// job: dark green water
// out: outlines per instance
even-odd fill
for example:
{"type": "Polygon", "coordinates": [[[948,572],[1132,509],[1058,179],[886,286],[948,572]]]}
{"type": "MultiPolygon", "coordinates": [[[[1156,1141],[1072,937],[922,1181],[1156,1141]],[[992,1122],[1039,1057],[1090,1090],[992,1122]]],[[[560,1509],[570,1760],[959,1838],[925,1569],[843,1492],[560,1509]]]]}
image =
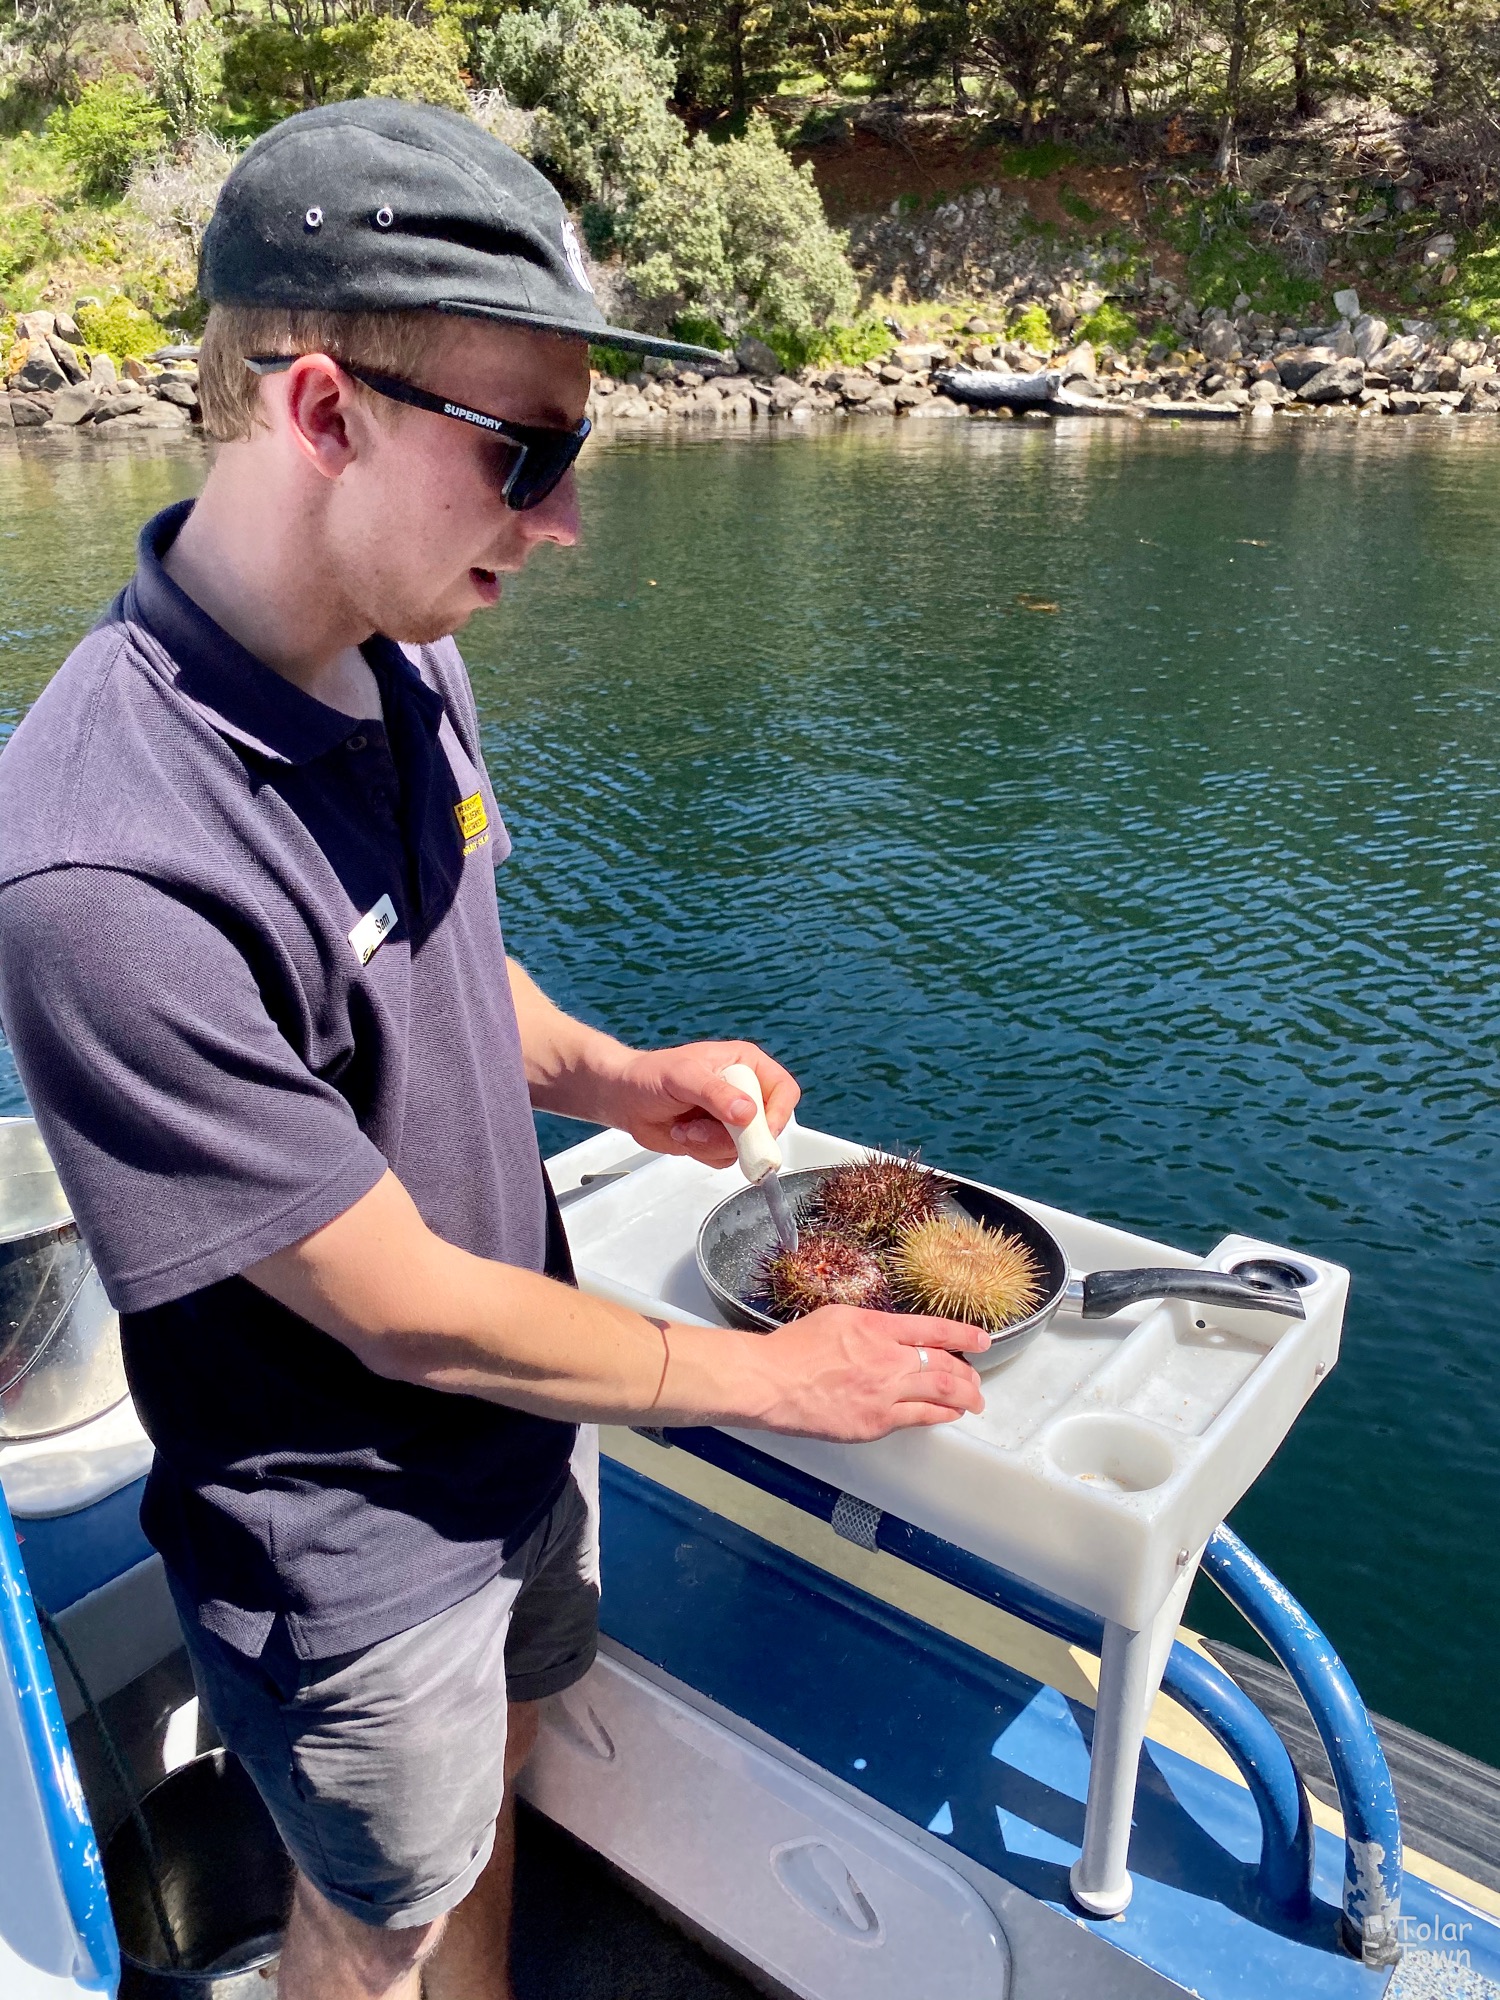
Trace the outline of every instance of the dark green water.
{"type": "MultiPolygon", "coordinates": [[[[1500,449],[1476,432],[1386,426],[1375,436],[1322,425],[1269,436],[871,427],[821,438],[606,446],[585,460],[586,546],[547,554],[467,640],[497,788],[518,842],[501,886],[510,943],[562,1002],[641,1042],[732,1032],[759,1037],[799,1072],[808,1119],[874,1142],[920,1143],[927,1159],[1199,1249],[1239,1228],[1347,1262],[1355,1281],[1343,1359],[1234,1521],[1327,1627],[1374,1707],[1500,1763],[1494,1539],[1500,1528],[1496,996],[1500,933],[1500,449]]],[[[138,520],[202,477],[195,452],[0,457],[0,717],[8,728],[125,572],[138,520]]],[[[1242,1637],[1205,1589],[1192,1615],[1211,1630],[1242,1637]]]]}

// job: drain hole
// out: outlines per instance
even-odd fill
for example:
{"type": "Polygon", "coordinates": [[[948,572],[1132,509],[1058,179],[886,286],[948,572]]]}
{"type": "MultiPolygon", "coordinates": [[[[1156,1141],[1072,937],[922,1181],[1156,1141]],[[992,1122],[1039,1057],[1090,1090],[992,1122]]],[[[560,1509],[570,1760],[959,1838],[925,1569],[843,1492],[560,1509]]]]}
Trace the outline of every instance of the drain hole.
{"type": "Polygon", "coordinates": [[[1230,1267],[1232,1274],[1250,1282],[1280,1289],[1291,1287],[1301,1290],[1316,1284],[1316,1274],[1305,1266],[1294,1264],[1286,1260],[1269,1258],[1253,1258],[1236,1263],[1230,1267]]]}

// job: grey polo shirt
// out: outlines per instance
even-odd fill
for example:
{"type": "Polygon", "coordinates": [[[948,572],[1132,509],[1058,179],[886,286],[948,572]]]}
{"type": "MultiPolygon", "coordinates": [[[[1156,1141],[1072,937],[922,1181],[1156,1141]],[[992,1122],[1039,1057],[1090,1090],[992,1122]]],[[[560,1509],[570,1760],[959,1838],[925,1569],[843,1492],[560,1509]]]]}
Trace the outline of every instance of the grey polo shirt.
{"type": "Polygon", "coordinates": [[[130,1387],[157,1450],[142,1522],[214,1633],[257,1654],[278,1617],[298,1655],[312,1659],[373,1643],[456,1603],[487,1582],[564,1486],[574,1429],[474,1399],[388,1381],[237,1274],[344,1212],[393,1168],[435,1233],[477,1255],[566,1276],[566,1246],[540,1170],[497,906],[494,870],[510,849],[481,756],[473,694],[453,643],[407,649],[378,638],[363,649],[380,685],[384,723],[357,721],[312,699],[248,654],[173,584],[160,563],[191,503],[162,513],[142,534],[137,575],[40,696],[0,758],[0,1011],[29,1100],[121,1322],[130,1387]]]}

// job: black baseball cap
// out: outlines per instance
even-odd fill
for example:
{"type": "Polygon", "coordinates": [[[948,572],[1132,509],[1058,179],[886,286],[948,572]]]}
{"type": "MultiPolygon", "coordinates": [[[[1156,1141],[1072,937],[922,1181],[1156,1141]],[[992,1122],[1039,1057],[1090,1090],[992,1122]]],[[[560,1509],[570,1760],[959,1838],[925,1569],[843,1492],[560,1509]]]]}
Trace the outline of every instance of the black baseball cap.
{"type": "Polygon", "coordinates": [[[713,350],[609,325],[598,306],[575,231],[557,191],[533,166],[466,116],[436,107],[365,97],[294,114],[250,146],[224,183],[201,246],[199,292],[211,304],[348,312],[431,310],[503,322],[676,360],[721,361],[713,350]]]}

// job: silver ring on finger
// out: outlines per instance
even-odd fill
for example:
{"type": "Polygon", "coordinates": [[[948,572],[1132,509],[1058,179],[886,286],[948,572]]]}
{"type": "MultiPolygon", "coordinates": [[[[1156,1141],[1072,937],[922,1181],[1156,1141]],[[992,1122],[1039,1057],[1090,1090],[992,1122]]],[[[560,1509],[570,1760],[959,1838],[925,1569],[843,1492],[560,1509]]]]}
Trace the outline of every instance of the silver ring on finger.
{"type": "Polygon", "coordinates": [[[929,1355],[925,1347],[918,1347],[916,1351],[919,1362],[919,1372],[925,1371],[929,1364],[929,1355]]]}

